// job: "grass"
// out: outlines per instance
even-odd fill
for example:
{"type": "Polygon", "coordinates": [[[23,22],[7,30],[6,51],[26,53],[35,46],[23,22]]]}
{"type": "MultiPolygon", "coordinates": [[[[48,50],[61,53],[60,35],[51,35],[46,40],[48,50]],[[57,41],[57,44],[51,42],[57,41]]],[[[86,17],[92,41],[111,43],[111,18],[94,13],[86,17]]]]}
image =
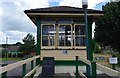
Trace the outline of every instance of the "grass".
{"type": "MultiPolygon", "coordinates": [[[[102,65],[106,66],[110,68],[112,68],[112,66],[113,65],[109,64],[109,57],[111,57],[111,54],[110,56],[111,53],[98,53],[100,54],[95,53],[94,56],[95,57],[96,56],[100,56],[105,57],[105,60],[96,60],[96,62],[102,65]]],[[[119,63],[120,58],[120,54],[118,53],[114,53],[115,55],[119,60],[118,59],[118,64],[114,66],[119,67],[120,67],[120,63],[119,65],[120,61],[119,63]]]]}
{"type": "Polygon", "coordinates": [[[21,58],[0,58],[0,62],[11,61],[15,61],[13,60],[18,61],[22,60],[22,58],[21,58]]]}

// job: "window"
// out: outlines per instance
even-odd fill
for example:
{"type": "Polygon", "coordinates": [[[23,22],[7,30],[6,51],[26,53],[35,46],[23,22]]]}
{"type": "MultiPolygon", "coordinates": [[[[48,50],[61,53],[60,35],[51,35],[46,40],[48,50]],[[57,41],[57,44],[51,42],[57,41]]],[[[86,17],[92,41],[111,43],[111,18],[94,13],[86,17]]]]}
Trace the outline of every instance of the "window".
{"type": "Polygon", "coordinates": [[[54,46],[54,42],[55,32],[55,28],[54,27],[56,26],[52,25],[43,25],[42,28],[42,46],[54,46]]]}
{"type": "Polygon", "coordinates": [[[84,26],[80,25],[75,25],[74,30],[75,34],[74,32],[75,44],[74,46],[85,46],[85,30],[84,26]]]}
{"type": "Polygon", "coordinates": [[[43,24],[42,27],[42,46],[44,47],[48,47],[48,49],[51,45],[53,49],[54,48],[59,48],[63,47],[68,48],[66,47],[71,48],[69,47],[73,48],[78,47],[76,48],[83,46],[85,46],[86,39],[85,32],[85,28],[83,24],[77,24],[73,25],[69,24],[60,24],[56,25],[58,24],[54,25],[55,24],[51,25],[53,24],[47,25],[48,24],[43,24]]]}
{"type": "Polygon", "coordinates": [[[59,46],[71,46],[71,25],[59,25],[59,46]]]}

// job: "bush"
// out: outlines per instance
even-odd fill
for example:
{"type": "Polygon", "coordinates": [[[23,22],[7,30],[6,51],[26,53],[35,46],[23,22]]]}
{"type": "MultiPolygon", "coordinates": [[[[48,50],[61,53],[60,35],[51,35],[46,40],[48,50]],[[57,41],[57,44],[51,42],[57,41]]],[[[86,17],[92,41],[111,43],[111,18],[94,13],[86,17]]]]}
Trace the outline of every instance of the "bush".
{"type": "Polygon", "coordinates": [[[98,43],[94,41],[93,42],[93,52],[96,53],[101,53],[100,47],[98,43]]]}

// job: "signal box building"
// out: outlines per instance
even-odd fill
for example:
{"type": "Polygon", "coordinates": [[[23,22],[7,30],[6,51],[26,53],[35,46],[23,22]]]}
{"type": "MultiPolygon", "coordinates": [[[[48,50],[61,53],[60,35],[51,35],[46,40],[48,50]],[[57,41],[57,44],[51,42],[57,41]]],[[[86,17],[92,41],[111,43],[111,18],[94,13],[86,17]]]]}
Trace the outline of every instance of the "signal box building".
{"type": "MultiPolygon", "coordinates": [[[[86,37],[85,26],[84,13],[84,9],[82,8],[73,7],[65,6],[57,6],[55,7],[41,8],[25,10],[25,14],[29,17],[36,26],[37,28],[37,55],[41,55],[43,57],[54,57],[56,61],[71,61],[75,60],[75,56],[79,56],[83,58],[86,58],[86,37]]],[[[99,17],[103,15],[103,12],[98,10],[87,9],[88,23],[88,28],[89,36],[92,40],[92,23],[99,17]]],[[[91,42],[90,46],[91,47],[92,46],[92,42],[91,42]]],[[[90,41],[92,41],[91,39],[90,41]]]]}

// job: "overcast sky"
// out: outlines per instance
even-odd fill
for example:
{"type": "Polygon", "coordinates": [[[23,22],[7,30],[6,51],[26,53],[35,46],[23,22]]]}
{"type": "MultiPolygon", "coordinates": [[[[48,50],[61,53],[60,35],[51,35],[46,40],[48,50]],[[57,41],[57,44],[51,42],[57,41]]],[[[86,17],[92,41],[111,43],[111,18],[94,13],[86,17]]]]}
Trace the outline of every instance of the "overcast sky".
{"type": "MultiPolygon", "coordinates": [[[[8,43],[11,44],[18,42],[22,42],[22,39],[29,33],[30,33],[34,36],[36,37],[36,27],[31,21],[24,13],[23,11],[27,9],[38,8],[42,8],[52,6],[67,6],[80,7],[80,8],[82,7],[81,2],[81,0],[5,0],[7,1],[3,0],[0,0],[0,44],[5,44],[6,42],[6,37],[8,37],[8,43]]],[[[105,4],[105,3],[109,1],[110,0],[88,0],[88,8],[93,9],[97,9],[101,10],[101,6],[105,4]]]]}

